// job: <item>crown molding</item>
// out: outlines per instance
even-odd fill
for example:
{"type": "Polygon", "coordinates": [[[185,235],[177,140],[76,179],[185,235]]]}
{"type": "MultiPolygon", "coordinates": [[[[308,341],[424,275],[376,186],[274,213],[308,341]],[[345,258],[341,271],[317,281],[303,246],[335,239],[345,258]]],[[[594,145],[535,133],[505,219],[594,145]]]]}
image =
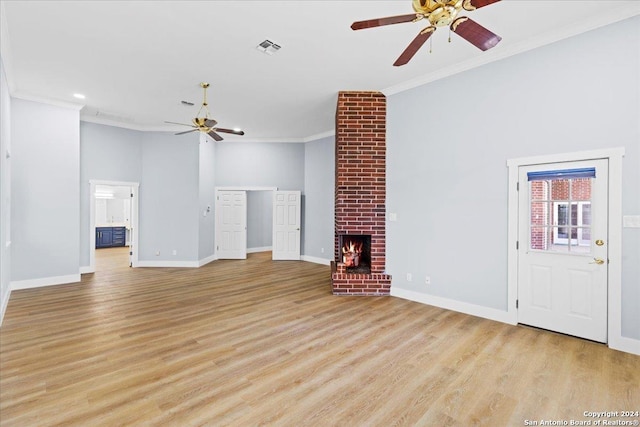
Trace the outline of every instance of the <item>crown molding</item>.
{"type": "Polygon", "coordinates": [[[74,103],[70,102],[47,98],[19,92],[11,94],[12,98],[18,99],[45,104],[53,106],[61,107],[71,109],[78,111],[82,110],[85,106],[82,104],[74,103]]]}

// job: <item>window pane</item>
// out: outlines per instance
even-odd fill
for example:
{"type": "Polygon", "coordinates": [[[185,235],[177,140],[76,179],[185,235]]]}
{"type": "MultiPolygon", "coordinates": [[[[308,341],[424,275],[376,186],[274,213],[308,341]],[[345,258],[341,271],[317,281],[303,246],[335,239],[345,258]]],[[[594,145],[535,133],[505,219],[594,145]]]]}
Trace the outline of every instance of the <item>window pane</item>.
{"type": "Polygon", "coordinates": [[[571,200],[590,201],[591,199],[591,178],[577,178],[571,180],[571,200]]]}
{"type": "Polygon", "coordinates": [[[568,179],[557,179],[535,180],[529,181],[530,195],[530,249],[566,253],[591,253],[591,247],[591,184],[592,178],[572,178],[568,179]]]}
{"type": "Polygon", "coordinates": [[[546,229],[547,230],[549,229],[545,227],[531,227],[530,240],[530,245],[531,249],[538,250],[547,250],[547,242],[548,242],[546,229]]]}
{"type": "Polygon", "coordinates": [[[547,250],[557,252],[568,252],[569,250],[568,240],[569,227],[550,227],[548,230],[548,241],[552,243],[548,245],[547,250]],[[554,239],[554,234],[557,234],[558,239],[554,239]]]}
{"type": "Polygon", "coordinates": [[[549,202],[531,202],[531,225],[550,225],[549,206],[549,202]]]}
{"type": "Polygon", "coordinates": [[[580,225],[591,225],[591,204],[589,203],[585,203],[580,206],[582,213],[582,220],[580,225]]]}
{"type": "Polygon", "coordinates": [[[551,196],[552,200],[569,200],[569,180],[552,180],[551,183],[551,196]]]}
{"type": "MultiPolygon", "coordinates": [[[[565,203],[557,203],[555,204],[556,208],[556,220],[555,225],[568,225],[569,221],[568,209],[568,205],[565,203]]],[[[565,233],[566,235],[566,230],[565,233]]]]}
{"type": "Polygon", "coordinates": [[[558,239],[568,239],[569,231],[568,227],[557,227],[557,233],[558,239]]]}
{"type": "Polygon", "coordinates": [[[531,200],[548,200],[548,189],[549,183],[546,181],[530,181],[530,188],[531,200]]]}
{"type": "Polygon", "coordinates": [[[577,202],[573,202],[571,205],[571,225],[575,225],[574,226],[578,225],[578,204],[577,202]]]}

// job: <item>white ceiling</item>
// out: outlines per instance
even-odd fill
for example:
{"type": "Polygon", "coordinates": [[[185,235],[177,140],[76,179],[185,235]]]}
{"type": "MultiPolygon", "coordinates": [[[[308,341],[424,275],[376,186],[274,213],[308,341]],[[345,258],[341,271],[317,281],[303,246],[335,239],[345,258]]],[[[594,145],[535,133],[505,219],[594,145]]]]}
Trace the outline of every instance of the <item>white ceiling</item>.
{"type": "Polygon", "coordinates": [[[466,14],[504,39],[494,48],[484,53],[453,33],[451,43],[447,43],[448,29],[441,28],[432,36],[433,52],[429,53],[428,42],[405,67],[393,67],[393,62],[426,23],[418,22],[354,31],[349,28],[353,21],[412,13],[411,0],[377,1],[309,1],[10,1],[2,0],[1,47],[11,93],[15,97],[57,103],[78,103],[73,93],[86,94],[81,113],[83,120],[116,125],[138,130],[186,130],[165,125],[164,120],[188,123],[197,112],[202,99],[201,81],[211,83],[208,95],[211,114],[222,127],[242,127],[246,136],[223,135],[227,141],[307,141],[333,132],[336,98],[339,90],[378,90],[390,94],[598,27],[640,14],[640,1],[505,0],[466,14]],[[255,47],[266,38],[283,47],[272,56],[261,53],[255,47]],[[180,104],[181,99],[196,103],[192,108],[180,104]]]}

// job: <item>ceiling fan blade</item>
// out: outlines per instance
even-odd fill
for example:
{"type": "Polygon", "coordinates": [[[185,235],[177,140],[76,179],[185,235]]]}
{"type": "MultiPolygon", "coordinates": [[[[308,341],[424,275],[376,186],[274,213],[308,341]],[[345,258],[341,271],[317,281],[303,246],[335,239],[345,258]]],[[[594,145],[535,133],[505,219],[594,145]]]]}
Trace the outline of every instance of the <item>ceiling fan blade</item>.
{"type": "Polygon", "coordinates": [[[190,130],[176,133],[173,135],[180,135],[193,132],[198,131],[198,129],[194,129],[190,130]]]}
{"type": "Polygon", "coordinates": [[[204,121],[205,126],[210,128],[214,127],[217,123],[217,121],[213,119],[205,119],[205,123],[204,121]]]}
{"type": "Polygon", "coordinates": [[[195,127],[191,124],[187,124],[174,122],[166,121],[164,122],[170,124],[175,124],[179,125],[188,126],[195,127]]]}
{"type": "Polygon", "coordinates": [[[215,131],[220,132],[233,134],[238,135],[243,135],[245,134],[244,131],[240,130],[236,130],[223,128],[215,128],[215,131]]]}
{"type": "Polygon", "coordinates": [[[502,38],[482,26],[468,17],[459,17],[451,25],[451,30],[481,50],[485,51],[495,46],[502,38]]]}
{"type": "Polygon", "coordinates": [[[423,16],[415,14],[402,15],[361,21],[354,22],[351,26],[352,30],[357,30],[381,26],[394,24],[401,23],[410,22],[416,19],[421,19],[423,16]]]}
{"type": "Polygon", "coordinates": [[[208,135],[212,137],[215,141],[222,141],[223,139],[222,137],[212,130],[208,132],[208,135]]]}
{"type": "Polygon", "coordinates": [[[421,31],[407,47],[394,63],[393,66],[399,66],[404,65],[409,62],[416,53],[429,38],[437,28],[433,26],[430,26],[421,31]]]}
{"type": "Polygon", "coordinates": [[[465,0],[463,3],[463,8],[468,11],[472,11],[476,9],[484,7],[497,2],[501,0],[465,0]]]}

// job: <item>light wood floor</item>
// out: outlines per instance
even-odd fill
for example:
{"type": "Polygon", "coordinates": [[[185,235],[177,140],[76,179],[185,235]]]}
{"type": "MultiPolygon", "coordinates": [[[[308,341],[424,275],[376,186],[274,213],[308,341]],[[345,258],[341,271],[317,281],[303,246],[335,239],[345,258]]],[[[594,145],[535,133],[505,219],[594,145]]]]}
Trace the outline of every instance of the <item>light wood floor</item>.
{"type": "Polygon", "coordinates": [[[0,334],[0,425],[5,426],[88,426],[145,425],[160,426],[223,425],[328,426],[523,426],[526,420],[582,420],[584,411],[640,410],[640,357],[608,349],[604,345],[525,327],[507,325],[391,297],[340,297],[330,294],[330,267],[302,262],[270,261],[270,253],[250,254],[247,261],[217,261],[198,269],[128,268],[123,249],[98,250],[97,273],[84,275],[81,283],[12,292],[0,334]]]}

